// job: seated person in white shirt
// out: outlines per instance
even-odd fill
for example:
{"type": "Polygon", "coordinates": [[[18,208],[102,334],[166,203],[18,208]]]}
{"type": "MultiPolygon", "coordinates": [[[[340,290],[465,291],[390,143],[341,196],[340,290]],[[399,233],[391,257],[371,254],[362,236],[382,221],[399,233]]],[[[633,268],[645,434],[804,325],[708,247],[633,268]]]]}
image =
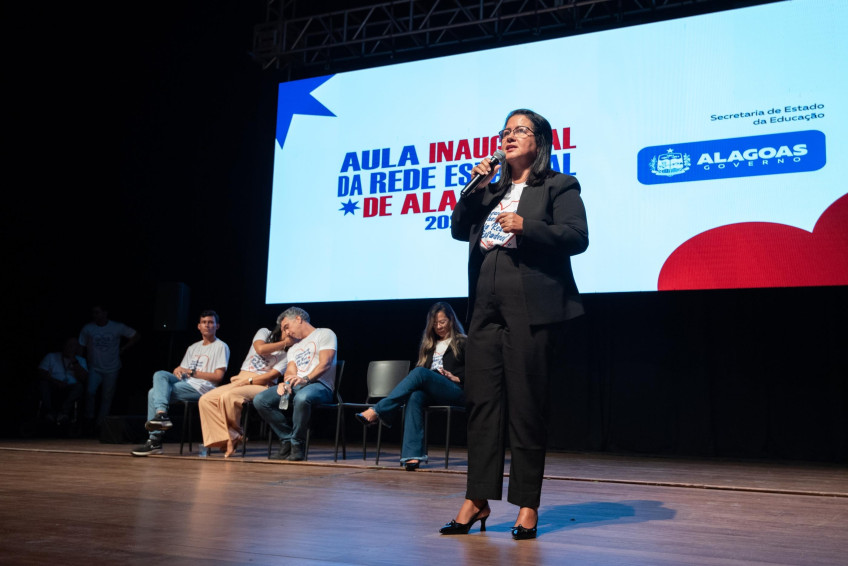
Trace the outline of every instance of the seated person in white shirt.
{"type": "Polygon", "coordinates": [[[71,419],[75,402],[82,398],[84,391],[84,383],[88,376],[86,360],[77,354],[80,348],[78,341],[74,338],[68,338],[65,342],[62,352],[53,352],[46,355],[38,366],[39,378],[39,389],[42,403],[41,412],[48,421],[63,425],[67,424],[71,419]],[[55,405],[61,405],[57,416],[55,405]]]}
{"type": "Polygon", "coordinates": [[[217,387],[202,396],[198,404],[203,436],[203,444],[208,447],[224,449],[226,458],[232,456],[240,443],[244,441],[244,433],[241,424],[243,406],[245,401],[252,401],[255,396],[276,385],[287,364],[286,350],[293,344],[293,340],[282,333],[280,325],[282,318],[280,314],[272,330],[263,327],[257,331],[238,375],[232,376],[229,384],[217,387]]]}
{"type": "Polygon", "coordinates": [[[213,389],[224,378],[229,358],[229,349],[227,344],[217,338],[216,333],[219,328],[219,318],[215,310],[202,311],[197,327],[203,339],[191,345],[187,350],[180,365],[171,372],[158,370],[153,376],[153,385],[148,394],[148,420],[144,426],[150,433],[148,441],[142,446],[132,451],[134,456],[143,456],[162,453],[162,435],[173,426],[168,414],[169,404],[178,401],[198,401],[202,395],[213,389]]]}
{"type": "Polygon", "coordinates": [[[287,352],[288,363],[283,378],[277,387],[272,387],[256,396],[253,402],[257,411],[268,424],[281,441],[280,451],[271,458],[295,461],[304,460],[306,435],[313,406],[331,402],[335,383],[337,340],[335,333],[328,328],[316,328],[311,325],[308,313],[299,307],[291,307],[282,313],[281,329],[284,334],[297,341],[287,352]],[[291,396],[281,404],[284,396],[291,396]]]}

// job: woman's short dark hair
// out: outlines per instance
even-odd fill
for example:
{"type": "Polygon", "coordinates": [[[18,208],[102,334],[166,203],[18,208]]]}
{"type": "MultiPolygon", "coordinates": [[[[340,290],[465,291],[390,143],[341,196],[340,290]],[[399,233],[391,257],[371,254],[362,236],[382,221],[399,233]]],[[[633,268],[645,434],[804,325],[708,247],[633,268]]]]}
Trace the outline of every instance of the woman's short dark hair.
{"type": "MultiPolygon", "coordinates": [[[[536,158],[532,164],[527,182],[528,186],[539,186],[554,173],[551,168],[552,129],[547,119],[533,111],[528,109],[516,109],[509,113],[504,123],[504,127],[511,117],[515,115],[523,115],[532,123],[537,149],[536,158]]],[[[510,167],[505,161],[501,166],[499,180],[491,190],[496,191],[509,186],[512,182],[510,167]]]]}

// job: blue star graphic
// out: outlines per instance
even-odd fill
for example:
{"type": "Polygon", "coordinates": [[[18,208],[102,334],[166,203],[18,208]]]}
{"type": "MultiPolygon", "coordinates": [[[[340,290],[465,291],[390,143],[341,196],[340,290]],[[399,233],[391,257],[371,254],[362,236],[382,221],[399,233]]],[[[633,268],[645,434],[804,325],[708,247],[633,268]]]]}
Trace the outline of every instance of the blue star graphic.
{"type": "Polygon", "coordinates": [[[350,214],[354,214],[358,208],[358,202],[353,202],[350,198],[347,203],[342,203],[342,208],[338,209],[341,211],[344,211],[344,215],[350,214]]]}
{"type": "Polygon", "coordinates": [[[279,84],[278,99],[277,122],[276,139],[282,149],[293,117],[296,113],[302,115],[331,116],[335,118],[335,114],[313,97],[311,93],[335,75],[331,75],[279,84]]]}

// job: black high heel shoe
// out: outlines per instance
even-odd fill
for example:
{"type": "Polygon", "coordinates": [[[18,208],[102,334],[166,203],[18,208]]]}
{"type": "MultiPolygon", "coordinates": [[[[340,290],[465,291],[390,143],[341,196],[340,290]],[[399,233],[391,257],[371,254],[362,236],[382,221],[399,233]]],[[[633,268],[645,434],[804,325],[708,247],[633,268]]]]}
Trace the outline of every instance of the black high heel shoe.
{"type": "Polygon", "coordinates": [[[368,427],[376,425],[379,421],[379,419],[374,421],[370,421],[361,413],[355,413],[355,417],[357,421],[358,421],[365,426],[369,426],[368,427]]]}
{"type": "Polygon", "coordinates": [[[452,520],[441,528],[439,532],[444,535],[466,535],[475,522],[479,520],[481,523],[480,531],[484,533],[486,529],[485,524],[489,516],[489,513],[484,517],[480,517],[480,514],[485,511],[489,511],[488,502],[484,507],[479,510],[473,515],[468,523],[459,523],[455,520],[452,520]]]}
{"type": "Polygon", "coordinates": [[[420,461],[412,462],[408,461],[404,464],[406,472],[407,471],[414,471],[419,468],[420,464],[420,461]]]}
{"type": "Polygon", "coordinates": [[[513,527],[512,532],[512,538],[515,540],[520,540],[535,539],[537,535],[537,527],[535,526],[531,528],[526,528],[519,524],[513,527]]]}

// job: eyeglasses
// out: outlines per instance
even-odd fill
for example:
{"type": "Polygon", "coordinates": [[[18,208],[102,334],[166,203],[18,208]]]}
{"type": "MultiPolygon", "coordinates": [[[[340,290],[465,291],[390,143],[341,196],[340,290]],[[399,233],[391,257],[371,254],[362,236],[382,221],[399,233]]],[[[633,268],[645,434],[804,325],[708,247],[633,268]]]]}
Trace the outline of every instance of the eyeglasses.
{"type": "Polygon", "coordinates": [[[497,133],[502,140],[511,134],[517,138],[524,138],[535,133],[528,128],[524,126],[519,126],[514,129],[504,129],[497,133]]]}

